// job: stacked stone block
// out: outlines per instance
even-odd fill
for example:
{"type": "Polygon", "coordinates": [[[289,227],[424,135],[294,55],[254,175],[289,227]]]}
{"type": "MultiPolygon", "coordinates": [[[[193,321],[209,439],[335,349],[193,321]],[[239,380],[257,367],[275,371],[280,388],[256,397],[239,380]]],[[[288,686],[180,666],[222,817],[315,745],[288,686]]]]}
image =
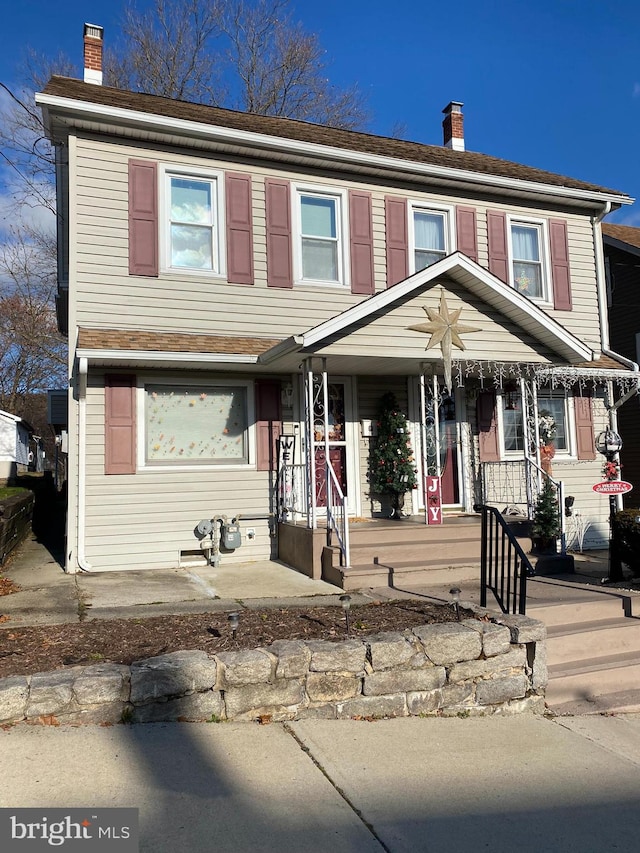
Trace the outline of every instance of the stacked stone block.
{"type": "Polygon", "coordinates": [[[211,656],[202,651],[180,651],[136,662],[130,666],[103,664],[0,679],[0,722],[92,723],[143,722],[178,720],[263,720],[280,721],[310,718],[370,718],[417,715],[461,716],[544,712],[544,691],[547,681],[544,624],[520,615],[499,617],[479,609],[475,618],[456,623],[429,624],[408,630],[340,641],[278,641],[266,648],[222,652],[211,656]]]}

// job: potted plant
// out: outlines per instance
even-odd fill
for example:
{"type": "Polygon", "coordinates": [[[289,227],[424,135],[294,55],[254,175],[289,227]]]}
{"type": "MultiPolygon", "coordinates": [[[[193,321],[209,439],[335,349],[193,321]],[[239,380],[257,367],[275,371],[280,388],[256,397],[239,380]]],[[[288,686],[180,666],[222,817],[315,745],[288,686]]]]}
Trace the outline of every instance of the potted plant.
{"type": "Polygon", "coordinates": [[[378,431],[377,440],[370,451],[370,477],[371,491],[377,495],[390,495],[391,511],[390,518],[400,519],[403,517],[404,494],[417,487],[416,467],[410,440],[407,418],[400,409],[394,394],[386,393],[381,400],[377,425],[378,431]]]}
{"type": "Polygon", "coordinates": [[[557,541],[561,533],[558,502],[556,488],[549,479],[545,478],[542,490],[539,495],[534,509],[532,531],[532,540],[534,551],[540,554],[555,554],[557,550],[557,541]]]}

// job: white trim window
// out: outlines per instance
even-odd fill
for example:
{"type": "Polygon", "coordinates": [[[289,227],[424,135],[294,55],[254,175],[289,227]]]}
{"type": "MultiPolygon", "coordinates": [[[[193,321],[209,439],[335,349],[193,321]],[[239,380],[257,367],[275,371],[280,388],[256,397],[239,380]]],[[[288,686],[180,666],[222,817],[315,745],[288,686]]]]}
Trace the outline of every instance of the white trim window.
{"type": "Polygon", "coordinates": [[[410,205],[410,237],[413,272],[417,272],[435,263],[450,254],[455,243],[453,231],[453,216],[450,208],[440,208],[426,207],[415,202],[410,205]]]}
{"type": "Polygon", "coordinates": [[[302,283],[347,284],[345,255],[347,243],[345,207],[345,196],[343,192],[316,188],[296,186],[294,192],[298,239],[295,241],[297,281],[302,283]]]}
{"type": "Polygon", "coordinates": [[[548,242],[546,224],[542,221],[534,221],[509,218],[508,229],[511,286],[516,290],[534,301],[549,302],[549,271],[548,242]]]}
{"type": "Polygon", "coordinates": [[[143,456],[142,465],[147,467],[246,466],[254,461],[254,437],[249,425],[253,423],[253,399],[251,382],[237,380],[218,380],[210,382],[144,382],[141,391],[141,422],[144,430],[144,441],[140,443],[143,456]]]}
{"type": "Polygon", "coordinates": [[[163,183],[164,189],[162,211],[164,225],[163,254],[164,266],[166,270],[218,275],[222,274],[222,192],[223,182],[217,173],[203,172],[193,172],[166,168],[163,183]]]}
{"type": "MultiPolygon", "coordinates": [[[[569,394],[560,388],[554,389],[544,387],[538,390],[537,399],[538,419],[544,418],[547,424],[551,418],[554,429],[552,443],[558,455],[566,457],[574,456],[575,440],[575,426],[573,414],[573,407],[568,405],[569,394]]],[[[522,401],[519,391],[504,390],[498,397],[502,448],[503,454],[507,457],[515,456],[522,457],[525,451],[525,443],[522,401]]]]}
{"type": "Polygon", "coordinates": [[[537,396],[538,418],[552,419],[554,429],[554,435],[552,442],[557,454],[569,456],[573,454],[574,443],[573,438],[575,428],[572,415],[574,406],[568,406],[568,393],[561,388],[552,389],[546,386],[539,389],[537,396]]]}

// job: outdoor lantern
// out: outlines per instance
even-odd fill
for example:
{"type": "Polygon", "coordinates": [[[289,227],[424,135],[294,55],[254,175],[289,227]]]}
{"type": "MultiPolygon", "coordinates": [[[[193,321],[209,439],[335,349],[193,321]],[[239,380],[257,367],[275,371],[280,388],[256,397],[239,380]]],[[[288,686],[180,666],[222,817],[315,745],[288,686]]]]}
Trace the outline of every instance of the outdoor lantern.
{"type": "Polygon", "coordinates": [[[351,602],[351,597],[347,594],[342,594],[339,599],[343,608],[345,615],[346,625],[346,629],[348,635],[350,631],[349,617],[349,613],[351,602]]]}
{"type": "Polygon", "coordinates": [[[619,434],[608,427],[606,430],[598,434],[596,438],[596,449],[608,458],[612,457],[622,449],[622,440],[619,434]]]}
{"type": "Polygon", "coordinates": [[[461,591],[459,587],[454,587],[449,590],[452,599],[452,603],[453,603],[458,621],[460,621],[460,615],[459,604],[461,591]]]}
{"type": "Polygon", "coordinates": [[[239,612],[233,612],[228,614],[228,621],[231,628],[233,640],[237,639],[236,638],[237,632],[239,625],[239,612]]]}
{"type": "Polygon", "coordinates": [[[291,382],[285,382],[281,388],[281,402],[284,408],[292,408],[294,392],[293,391],[293,386],[291,382]]]}

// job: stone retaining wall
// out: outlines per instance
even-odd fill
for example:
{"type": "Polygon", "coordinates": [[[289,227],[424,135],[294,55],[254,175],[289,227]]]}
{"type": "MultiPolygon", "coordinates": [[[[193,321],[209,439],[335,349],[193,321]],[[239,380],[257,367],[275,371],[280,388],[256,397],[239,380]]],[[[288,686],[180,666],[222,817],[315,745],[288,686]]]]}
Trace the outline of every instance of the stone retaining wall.
{"type": "Polygon", "coordinates": [[[29,531],[33,515],[34,503],[34,495],[32,491],[5,498],[0,502],[0,566],[2,566],[8,556],[26,537],[29,531]]]}
{"type": "Polygon", "coordinates": [[[0,722],[87,723],[144,722],[176,720],[290,720],[308,718],[338,718],[425,715],[460,716],[544,712],[544,689],[547,683],[545,625],[523,616],[499,617],[479,610],[479,618],[455,623],[429,624],[399,633],[383,633],[364,639],[346,639],[341,642],[280,640],[263,649],[223,652],[210,657],[204,651],[180,651],[136,662],[129,666],[108,663],[62,669],[53,672],[0,679],[0,722]]]}

